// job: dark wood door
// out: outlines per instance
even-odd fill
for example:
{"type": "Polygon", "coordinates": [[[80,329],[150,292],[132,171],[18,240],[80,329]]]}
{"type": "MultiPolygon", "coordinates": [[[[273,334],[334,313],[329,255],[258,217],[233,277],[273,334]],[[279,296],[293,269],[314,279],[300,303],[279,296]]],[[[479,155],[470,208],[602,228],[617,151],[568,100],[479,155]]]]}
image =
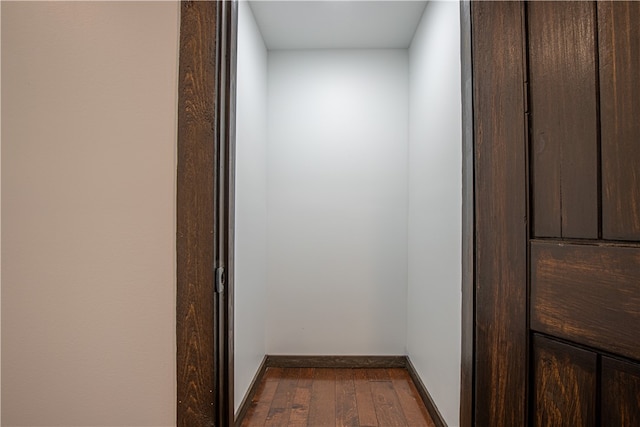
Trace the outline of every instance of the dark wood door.
{"type": "Polygon", "coordinates": [[[640,80],[640,2],[478,2],[472,4],[476,221],[475,294],[475,426],[640,426],[640,80]]]}

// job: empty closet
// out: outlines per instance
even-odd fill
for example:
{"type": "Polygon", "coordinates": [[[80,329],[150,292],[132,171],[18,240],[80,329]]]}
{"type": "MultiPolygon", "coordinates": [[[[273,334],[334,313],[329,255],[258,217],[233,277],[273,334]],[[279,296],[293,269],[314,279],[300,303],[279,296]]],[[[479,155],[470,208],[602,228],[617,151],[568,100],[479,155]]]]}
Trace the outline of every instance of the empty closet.
{"type": "Polygon", "coordinates": [[[461,204],[461,152],[460,15],[458,2],[239,2],[238,19],[235,167],[234,373],[236,410],[265,355],[408,355],[448,425],[458,425],[460,361],[461,204]]]}

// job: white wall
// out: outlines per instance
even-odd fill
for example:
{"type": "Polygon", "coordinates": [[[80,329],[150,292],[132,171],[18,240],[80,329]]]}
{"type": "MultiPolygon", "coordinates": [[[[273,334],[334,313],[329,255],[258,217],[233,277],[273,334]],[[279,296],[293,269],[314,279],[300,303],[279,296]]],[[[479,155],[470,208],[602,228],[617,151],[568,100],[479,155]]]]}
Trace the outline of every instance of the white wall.
{"type": "Polygon", "coordinates": [[[236,146],[236,208],[235,251],[235,408],[237,410],[265,354],[265,344],[267,264],[267,68],[267,52],[248,3],[242,0],[239,4],[236,119],[237,123],[236,146]]]}
{"type": "Polygon", "coordinates": [[[408,317],[408,354],[439,409],[450,427],[458,426],[460,372],[461,260],[461,108],[459,22],[459,2],[443,2],[433,1],[428,3],[410,49],[410,141],[409,150],[408,317]]]}
{"type": "Polygon", "coordinates": [[[309,50],[305,51],[270,51],[268,74],[269,107],[268,174],[268,265],[267,354],[404,354],[406,338],[407,224],[408,68],[407,50],[309,50]]]}
{"type": "Polygon", "coordinates": [[[179,5],[175,2],[2,2],[2,425],[93,426],[175,426],[175,189],[177,76],[179,5]]]}

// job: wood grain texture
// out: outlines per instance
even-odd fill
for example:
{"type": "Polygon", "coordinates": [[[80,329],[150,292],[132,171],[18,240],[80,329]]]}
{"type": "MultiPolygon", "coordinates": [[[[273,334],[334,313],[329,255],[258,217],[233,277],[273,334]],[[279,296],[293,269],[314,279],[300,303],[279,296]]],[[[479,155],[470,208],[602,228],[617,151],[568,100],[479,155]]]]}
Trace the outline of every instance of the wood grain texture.
{"type": "Polygon", "coordinates": [[[367,374],[366,369],[354,369],[354,380],[358,415],[361,426],[366,426],[377,427],[378,423],[370,385],[367,374]]]}
{"type": "Polygon", "coordinates": [[[531,242],[531,325],[532,329],[627,357],[640,359],[640,280],[640,248],[605,246],[574,245],[546,242],[531,242]]]}
{"type": "Polygon", "coordinates": [[[420,395],[411,377],[406,369],[398,368],[389,369],[389,374],[391,381],[399,400],[401,408],[409,426],[420,427],[436,427],[436,425],[427,411],[427,408],[419,401],[420,395]]]}
{"type": "MultiPolygon", "coordinates": [[[[247,414],[247,412],[250,408],[253,400],[261,385],[265,374],[267,369],[266,362],[266,355],[262,361],[241,403],[240,404],[235,416],[235,425],[240,426],[247,414]]],[[[302,372],[301,375],[302,378],[302,372]]]]}
{"type": "Polygon", "coordinates": [[[598,177],[598,120],[595,4],[591,2],[565,2],[545,1],[528,3],[529,53],[529,94],[530,98],[533,226],[533,234],[538,237],[598,238],[598,177]]]}
{"type": "Polygon", "coordinates": [[[460,2],[461,72],[462,108],[462,251],[461,342],[461,372],[460,395],[460,426],[465,427],[472,427],[473,420],[474,344],[474,296],[474,257],[475,253],[474,204],[474,152],[473,129],[473,85],[471,43],[471,8],[470,1],[464,0],[460,2]]]}
{"type": "Polygon", "coordinates": [[[343,426],[364,427],[383,427],[398,426],[407,427],[436,426],[429,414],[408,372],[402,368],[381,369],[355,368],[268,368],[242,424],[243,427],[263,427],[269,425],[297,427],[343,426]],[[291,388],[291,383],[297,379],[296,385],[291,388]],[[289,397],[293,389],[293,398],[289,397]],[[285,413],[289,413],[288,420],[285,413]]]}
{"type": "Polygon", "coordinates": [[[596,379],[597,357],[595,353],[580,349],[536,335],[533,340],[534,344],[533,352],[535,396],[534,413],[534,425],[541,427],[553,426],[558,427],[591,427],[597,425],[596,414],[596,379]]]}
{"type": "Polygon", "coordinates": [[[289,426],[307,426],[311,396],[311,392],[314,374],[314,368],[298,368],[299,376],[289,419],[289,426]]]}
{"type": "Polygon", "coordinates": [[[370,376],[370,385],[374,403],[377,418],[380,426],[389,427],[393,427],[408,426],[407,421],[402,410],[398,397],[394,389],[392,382],[388,380],[387,381],[373,380],[370,376]]]}
{"type": "Polygon", "coordinates": [[[309,412],[308,425],[313,426],[336,426],[336,374],[335,369],[327,368],[315,368],[312,389],[312,393],[309,412]]]}
{"type": "Polygon", "coordinates": [[[527,180],[525,126],[523,4],[518,2],[472,2],[473,97],[474,108],[476,223],[476,339],[475,424],[480,426],[507,427],[522,425],[526,417],[527,364],[527,347],[528,339],[526,298],[527,294],[527,180]]]}
{"type": "Polygon", "coordinates": [[[265,426],[270,427],[276,427],[283,426],[288,424],[298,381],[299,373],[298,369],[293,369],[285,370],[281,377],[272,400],[266,420],[265,426]]]}
{"type": "MultiPolygon", "coordinates": [[[[409,357],[408,356],[406,362],[407,364],[406,369],[407,373],[411,379],[414,387],[415,387],[430,416],[432,422],[434,423],[435,427],[448,427],[429,392],[416,370],[409,357]]],[[[465,409],[461,407],[461,412],[465,409]]]]}
{"type": "Polygon", "coordinates": [[[388,371],[385,369],[371,369],[367,368],[369,369],[364,369],[365,372],[369,381],[390,381],[390,377],[388,371]]]}
{"type": "Polygon", "coordinates": [[[268,355],[266,364],[271,367],[302,368],[306,367],[321,368],[381,368],[406,367],[406,356],[342,356],[338,355],[320,356],[277,355],[268,355]]]}
{"type": "Polygon", "coordinates": [[[352,369],[338,369],[336,372],[336,427],[360,427],[357,407],[355,386],[354,381],[354,374],[352,369]]]}
{"type": "Polygon", "coordinates": [[[602,162],[602,230],[604,239],[640,240],[640,140],[640,84],[638,80],[640,73],[640,3],[631,1],[619,2],[598,1],[600,79],[602,162]]]}
{"type": "Polygon", "coordinates": [[[283,375],[283,370],[280,368],[267,368],[261,382],[260,383],[250,407],[241,425],[244,427],[253,426],[264,426],[270,411],[271,405],[277,389],[280,379],[283,375]]]}
{"type": "Polygon", "coordinates": [[[214,256],[214,201],[216,196],[214,170],[215,159],[214,146],[216,127],[216,26],[217,6],[216,2],[182,2],[181,11],[180,52],[178,107],[177,202],[177,284],[176,323],[177,357],[177,425],[181,427],[211,426],[215,420],[214,395],[214,306],[212,265],[214,256]]]}
{"type": "Polygon", "coordinates": [[[606,357],[602,357],[602,383],[601,426],[608,426],[631,427],[640,425],[640,364],[634,364],[606,357]]]}

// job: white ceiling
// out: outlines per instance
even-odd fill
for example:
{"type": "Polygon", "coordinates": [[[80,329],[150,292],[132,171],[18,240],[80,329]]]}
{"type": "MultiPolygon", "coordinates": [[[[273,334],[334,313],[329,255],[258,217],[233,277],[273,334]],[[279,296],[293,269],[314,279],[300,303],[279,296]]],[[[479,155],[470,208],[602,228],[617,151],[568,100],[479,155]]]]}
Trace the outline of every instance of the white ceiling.
{"type": "Polygon", "coordinates": [[[249,3],[268,49],[356,48],[408,48],[427,2],[423,1],[329,1],[280,1],[254,0],[249,3]]]}

